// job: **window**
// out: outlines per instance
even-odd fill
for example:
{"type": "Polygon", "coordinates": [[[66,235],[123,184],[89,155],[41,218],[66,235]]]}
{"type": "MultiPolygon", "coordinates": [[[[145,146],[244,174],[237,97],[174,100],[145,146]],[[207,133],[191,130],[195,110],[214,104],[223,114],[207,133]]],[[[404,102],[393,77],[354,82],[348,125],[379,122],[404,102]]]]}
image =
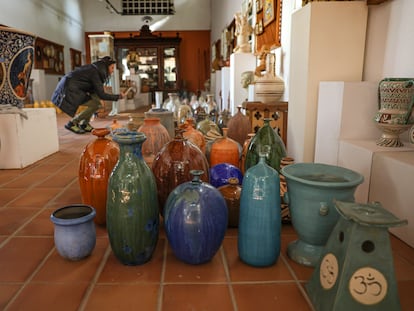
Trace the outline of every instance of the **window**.
{"type": "Polygon", "coordinates": [[[175,13],[174,4],[174,0],[122,0],[122,15],[172,15],[175,13]]]}

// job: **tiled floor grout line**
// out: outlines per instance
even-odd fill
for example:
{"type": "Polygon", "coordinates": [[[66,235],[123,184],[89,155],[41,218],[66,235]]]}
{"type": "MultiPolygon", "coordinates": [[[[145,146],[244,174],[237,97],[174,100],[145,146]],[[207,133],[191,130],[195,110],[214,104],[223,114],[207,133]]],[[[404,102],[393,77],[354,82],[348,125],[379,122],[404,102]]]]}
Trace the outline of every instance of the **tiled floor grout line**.
{"type": "Polygon", "coordinates": [[[55,249],[55,247],[52,247],[52,248],[49,252],[42,260],[36,268],[31,274],[24,282],[23,284],[19,289],[8,302],[5,306],[3,310],[4,311],[8,310],[8,309],[11,305],[18,297],[21,293],[32,280],[34,277],[43,266],[48,259],[52,254],[55,249]]]}
{"type": "Polygon", "coordinates": [[[315,311],[313,305],[308,296],[306,292],[302,286],[300,281],[298,279],[294,270],[290,265],[288,261],[285,257],[286,256],[282,255],[280,256],[282,260],[287,267],[292,276],[293,277],[297,287],[298,287],[303,296],[312,310],[315,311]]]}
{"type": "Polygon", "coordinates": [[[158,311],[162,311],[163,303],[163,297],[164,289],[165,281],[164,283],[165,278],[165,274],[167,257],[168,244],[168,240],[166,237],[165,240],[163,252],[163,259],[161,271],[160,281],[158,297],[157,305],[157,309],[158,311]]]}
{"type": "Polygon", "coordinates": [[[227,284],[234,311],[237,311],[238,309],[237,303],[234,292],[230,275],[229,266],[228,268],[227,258],[226,258],[223,245],[220,248],[220,252],[222,260],[224,271],[225,271],[227,284]]]}
{"type": "Polygon", "coordinates": [[[82,299],[78,308],[79,311],[84,310],[85,310],[86,305],[88,302],[91,294],[96,285],[97,282],[106,264],[108,259],[111,252],[111,247],[112,246],[108,245],[104,255],[92,279],[82,299]]]}

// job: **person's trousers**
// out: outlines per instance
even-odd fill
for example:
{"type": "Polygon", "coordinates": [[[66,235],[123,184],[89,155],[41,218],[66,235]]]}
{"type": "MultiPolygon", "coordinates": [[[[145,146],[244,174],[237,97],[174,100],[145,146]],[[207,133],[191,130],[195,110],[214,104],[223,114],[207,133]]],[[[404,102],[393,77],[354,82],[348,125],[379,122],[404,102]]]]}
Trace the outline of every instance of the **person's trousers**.
{"type": "Polygon", "coordinates": [[[101,106],[101,102],[99,97],[95,94],[91,94],[91,99],[83,104],[82,105],[82,106],[86,106],[86,109],[81,112],[72,119],[72,122],[76,124],[81,123],[89,123],[90,120],[92,116],[101,106]]]}

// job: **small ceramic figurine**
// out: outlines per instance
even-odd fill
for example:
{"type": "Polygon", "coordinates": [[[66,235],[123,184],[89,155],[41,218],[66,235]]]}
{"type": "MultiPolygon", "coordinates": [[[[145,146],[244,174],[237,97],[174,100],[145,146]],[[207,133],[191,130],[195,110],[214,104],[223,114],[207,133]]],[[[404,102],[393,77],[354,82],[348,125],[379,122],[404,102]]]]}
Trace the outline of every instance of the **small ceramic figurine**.
{"type": "Polygon", "coordinates": [[[249,41],[249,36],[253,31],[253,27],[249,24],[248,20],[247,13],[243,14],[239,12],[235,14],[235,23],[236,25],[235,34],[237,37],[237,44],[233,51],[233,52],[242,53],[250,53],[251,51],[251,47],[249,41]]]}

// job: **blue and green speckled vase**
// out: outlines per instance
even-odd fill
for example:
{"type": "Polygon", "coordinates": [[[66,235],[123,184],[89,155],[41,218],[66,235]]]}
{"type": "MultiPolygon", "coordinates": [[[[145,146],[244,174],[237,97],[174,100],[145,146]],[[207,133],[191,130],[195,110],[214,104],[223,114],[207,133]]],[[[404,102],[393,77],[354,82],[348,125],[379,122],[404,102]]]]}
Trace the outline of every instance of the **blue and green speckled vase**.
{"type": "Polygon", "coordinates": [[[157,244],[159,231],[159,219],[157,193],[155,179],[151,170],[143,159],[141,150],[142,144],[146,139],[145,134],[138,132],[118,132],[113,135],[113,140],[119,144],[120,150],[119,159],[112,172],[109,178],[107,194],[107,229],[112,250],[118,260],[125,265],[137,265],[142,264],[150,260],[157,244]]]}

